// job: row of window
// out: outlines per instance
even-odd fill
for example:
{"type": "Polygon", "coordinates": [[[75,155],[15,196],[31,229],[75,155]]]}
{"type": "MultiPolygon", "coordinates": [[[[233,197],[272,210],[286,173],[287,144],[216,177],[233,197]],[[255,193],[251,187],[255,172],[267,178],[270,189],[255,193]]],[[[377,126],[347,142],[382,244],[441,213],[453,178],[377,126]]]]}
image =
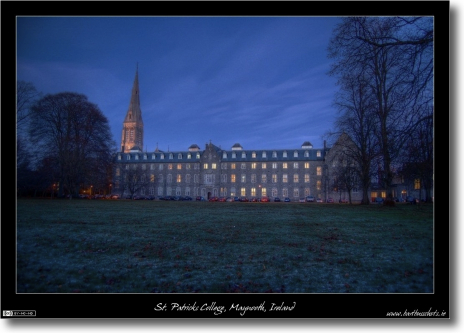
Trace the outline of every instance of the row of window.
{"type": "MultiPolygon", "coordinates": [[[[293,169],[299,169],[300,164],[297,162],[289,163],[285,162],[281,162],[282,169],[289,169],[289,165],[293,165],[293,169]]],[[[178,170],[182,170],[184,164],[180,163],[176,164],[169,163],[167,166],[168,170],[173,170],[174,168],[178,170]]],[[[211,167],[212,171],[217,169],[217,163],[203,163],[203,170],[207,170],[211,167]]],[[[249,166],[254,170],[260,165],[262,170],[267,169],[267,163],[264,162],[260,164],[254,162],[249,166]]],[[[272,169],[278,169],[280,163],[272,162],[271,165],[272,169]]],[[[317,175],[322,175],[322,166],[316,167],[317,175]]],[[[304,169],[310,169],[310,162],[304,162],[303,165],[304,169]]],[[[225,170],[228,169],[228,163],[221,163],[221,169],[225,170]]],[[[234,171],[237,167],[236,163],[230,163],[230,168],[234,171]]],[[[247,163],[241,163],[240,168],[244,171],[247,167],[247,163]]],[[[185,169],[190,170],[192,165],[189,163],[185,163],[185,169]]],[[[164,170],[164,164],[158,164],[158,170],[164,170]]],[[[194,169],[199,170],[199,163],[193,163],[194,169]]],[[[150,164],[150,169],[153,170],[156,168],[156,164],[150,164]]],[[[146,170],[147,164],[142,164],[141,166],[142,170],[146,170]]],[[[129,164],[126,164],[126,169],[129,169],[129,164]]],[[[136,169],[136,164],[133,164],[133,168],[136,169]]]]}
{"type": "MultiPolygon", "coordinates": [[[[237,158],[237,153],[235,152],[229,153],[223,152],[222,159],[227,159],[230,153],[232,158],[237,158]]],[[[183,153],[177,153],[177,159],[183,159],[183,153]]],[[[159,159],[164,160],[165,158],[165,153],[159,154],[159,159]]],[[[283,159],[289,157],[285,150],[282,154],[283,159]]],[[[293,157],[299,157],[299,152],[294,150],[293,157]]],[[[241,155],[242,159],[247,157],[247,152],[242,152],[241,155]]],[[[193,154],[187,152],[187,159],[192,159],[193,154]]],[[[174,159],[174,153],[169,153],[168,156],[169,159],[174,159]]],[[[196,159],[200,159],[200,153],[198,152],[194,154],[196,159]]],[[[321,157],[321,152],[319,149],[316,153],[316,157],[321,157]]],[[[275,150],[272,154],[272,158],[277,158],[277,153],[275,150]]],[[[304,157],[309,157],[309,151],[304,151],[304,157]]],[[[252,158],[256,158],[257,156],[256,152],[252,152],[251,155],[252,158]]],[[[262,152],[262,158],[267,158],[267,152],[262,152]]],[[[148,160],[148,154],[143,154],[143,160],[148,160]]],[[[132,155],[128,154],[126,156],[126,160],[131,160],[132,155]]],[[[150,159],[155,160],[157,155],[153,153],[150,159]]],[[[139,154],[135,154],[134,157],[135,160],[139,160],[139,154]]],[[[118,160],[122,160],[122,156],[120,153],[118,156],[118,160]]],[[[133,139],[133,131],[131,131],[131,139],[133,139]]],[[[129,135],[129,131],[127,131],[125,135],[129,135]]]]}
{"type": "MultiPolygon", "coordinates": [[[[215,174],[204,174],[204,182],[207,184],[211,184],[215,183],[215,174]]],[[[283,184],[289,182],[289,174],[283,174],[281,179],[283,184]]],[[[271,183],[278,183],[278,174],[272,174],[271,179],[271,183]]],[[[247,175],[243,173],[240,177],[240,183],[247,183],[247,175]]],[[[230,183],[236,183],[237,179],[236,174],[230,174],[230,183]]],[[[293,174],[293,182],[297,184],[300,180],[299,174],[293,174]]],[[[267,174],[262,174],[260,179],[261,183],[267,183],[267,174]]],[[[228,174],[221,174],[221,182],[226,183],[228,178],[228,174]]],[[[305,184],[310,182],[310,174],[305,174],[303,179],[305,184]]],[[[251,183],[256,183],[258,178],[256,174],[251,174],[251,183]]],[[[176,178],[176,182],[181,184],[182,180],[182,175],[177,173],[176,178]]],[[[191,180],[191,175],[187,174],[185,177],[185,182],[190,184],[191,180]]],[[[173,175],[172,174],[168,174],[166,179],[167,183],[171,183],[173,175]]],[[[199,175],[194,173],[194,182],[198,184],[199,175]]],[[[146,176],[143,174],[139,176],[142,183],[145,182],[146,176]]],[[[150,182],[155,182],[155,175],[151,173],[150,178],[150,182]]],[[[163,182],[163,176],[161,173],[159,176],[159,182],[163,182]]],[[[119,169],[117,169],[116,175],[120,176],[119,169]]]]}

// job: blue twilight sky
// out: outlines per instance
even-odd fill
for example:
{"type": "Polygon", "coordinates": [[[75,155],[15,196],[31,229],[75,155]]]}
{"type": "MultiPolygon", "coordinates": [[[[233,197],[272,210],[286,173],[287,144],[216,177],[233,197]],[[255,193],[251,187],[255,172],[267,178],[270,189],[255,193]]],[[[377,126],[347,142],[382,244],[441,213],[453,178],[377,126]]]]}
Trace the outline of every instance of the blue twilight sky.
{"type": "Polygon", "coordinates": [[[333,127],[334,116],[338,113],[331,104],[336,90],[335,79],[327,75],[331,61],[327,56],[327,47],[335,25],[341,21],[336,17],[17,17],[17,79],[32,82],[39,91],[45,94],[69,91],[85,94],[91,102],[97,104],[108,119],[115,142],[119,147],[121,139],[122,123],[128,109],[135,72],[138,62],[141,107],[144,124],[144,150],[153,151],[157,144],[160,150],[181,151],[196,143],[202,149],[209,140],[225,149],[230,149],[234,143],[240,143],[244,149],[268,149],[299,148],[304,141],[310,141],[316,149],[323,146],[323,134],[333,127]]]}

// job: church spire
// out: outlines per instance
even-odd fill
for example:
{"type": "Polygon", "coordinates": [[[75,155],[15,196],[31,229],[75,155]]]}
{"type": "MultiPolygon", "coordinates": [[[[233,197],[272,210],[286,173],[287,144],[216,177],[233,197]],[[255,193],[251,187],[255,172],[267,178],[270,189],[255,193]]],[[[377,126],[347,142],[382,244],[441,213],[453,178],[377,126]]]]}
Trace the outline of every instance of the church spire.
{"type": "Polygon", "coordinates": [[[137,64],[136,71],[132,89],[131,97],[129,106],[123,125],[121,145],[121,152],[127,152],[136,147],[140,150],[144,149],[143,148],[143,127],[142,114],[140,106],[139,88],[138,73],[138,62],[137,64]]]}

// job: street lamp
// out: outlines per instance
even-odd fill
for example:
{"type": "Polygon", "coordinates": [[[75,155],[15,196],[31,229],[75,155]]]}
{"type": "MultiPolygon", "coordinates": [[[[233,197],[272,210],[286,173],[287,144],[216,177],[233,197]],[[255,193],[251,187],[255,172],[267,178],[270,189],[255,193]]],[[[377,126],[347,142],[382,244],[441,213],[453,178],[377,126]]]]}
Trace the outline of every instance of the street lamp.
{"type": "Polygon", "coordinates": [[[90,188],[90,199],[92,195],[92,189],[93,185],[91,185],[90,188]]]}
{"type": "Polygon", "coordinates": [[[109,185],[110,189],[110,193],[109,193],[111,196],[112,192],[112,184],[109,185]]]}

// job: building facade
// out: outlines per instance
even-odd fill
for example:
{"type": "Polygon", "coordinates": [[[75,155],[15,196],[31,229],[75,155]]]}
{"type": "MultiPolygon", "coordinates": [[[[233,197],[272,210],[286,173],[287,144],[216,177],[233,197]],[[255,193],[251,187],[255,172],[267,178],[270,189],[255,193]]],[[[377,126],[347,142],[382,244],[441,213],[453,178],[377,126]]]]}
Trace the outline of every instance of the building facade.
{"type": "MultiPolygon", "coordinates": [[[[238,143],[227,149],[223,149],[211,142],[205,144],[202,150],[197,144],[193,144],[184,151],[164,152],[156,148],[153,152],[143,151],[143,125],[139,94],[138,69],[135,75],[129,107],[123,123],[121,148],[116,157],[113,193],[125,197],[136,195],[161,197],[162,196],[202,196],[207,199],[211,197],[268,197],[272,200],[277,197],[282,199],[287,197],[294,201],[309,196],[325,200],[332,198],[335,202],[348,200],[348,193],[335,183],[336,167],[333,156],[336,151],[326,147],[314,148],[310,142],[305,142],[296,148],[282,149],[250,150],[245,149],[238,143]]],[[[361,202],[362,192],[355,186],[350,189],[352,202],[361,202]]]]}

